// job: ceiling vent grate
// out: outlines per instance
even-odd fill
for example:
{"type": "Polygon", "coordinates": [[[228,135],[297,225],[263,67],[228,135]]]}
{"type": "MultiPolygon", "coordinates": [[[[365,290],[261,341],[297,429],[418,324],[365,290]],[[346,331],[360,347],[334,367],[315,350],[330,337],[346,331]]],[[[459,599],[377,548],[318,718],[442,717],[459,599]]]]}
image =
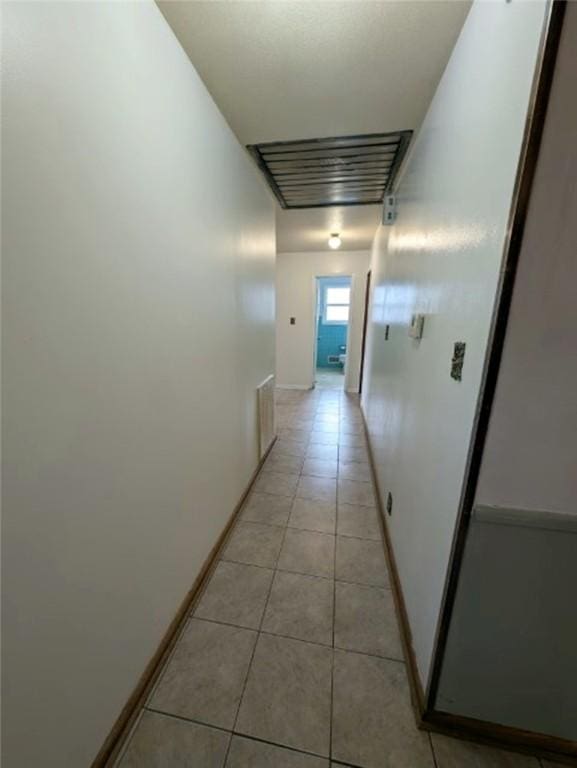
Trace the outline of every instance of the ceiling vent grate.
{"type": "Polygon", "coordinates": [[[248,148],[265,176],[272,190],[283,208],[294,209],[375,204],[381,204],[385,195],[391,188],[409,144],[412,131],[402,131],[394,133],[376,134],[249,145],[248,148]]]}

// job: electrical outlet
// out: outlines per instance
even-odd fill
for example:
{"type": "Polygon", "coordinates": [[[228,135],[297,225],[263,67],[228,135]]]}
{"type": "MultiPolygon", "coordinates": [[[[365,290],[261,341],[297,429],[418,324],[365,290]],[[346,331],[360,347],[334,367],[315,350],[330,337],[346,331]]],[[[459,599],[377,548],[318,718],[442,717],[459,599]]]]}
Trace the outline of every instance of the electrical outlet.
{"type": "Polygon", "coordinates": [[[386,508],[387,513],[390,517],[392,515],[393,501],[392,494],[389,492],[387,495],[386,508]]]}
{"type": "Polygon", "coordinates": [[[290,317],[290,325],[295,325],[296,321],[296,318],[294,317],[290,317]]]}

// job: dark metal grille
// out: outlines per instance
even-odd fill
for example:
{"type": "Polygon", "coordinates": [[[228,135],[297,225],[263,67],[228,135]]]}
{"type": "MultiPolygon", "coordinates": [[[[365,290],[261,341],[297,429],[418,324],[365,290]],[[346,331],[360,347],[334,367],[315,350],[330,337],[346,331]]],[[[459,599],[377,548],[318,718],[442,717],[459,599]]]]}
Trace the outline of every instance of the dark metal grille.
{"type": "Polygon", "coordinates": [[[412,130],[393,133],[269,143],[247,146],[264,174],[272,190],[283,208],[307,208],[375,204],[381,204],[385,195],[391,188],[410,141],[412,130]]]}

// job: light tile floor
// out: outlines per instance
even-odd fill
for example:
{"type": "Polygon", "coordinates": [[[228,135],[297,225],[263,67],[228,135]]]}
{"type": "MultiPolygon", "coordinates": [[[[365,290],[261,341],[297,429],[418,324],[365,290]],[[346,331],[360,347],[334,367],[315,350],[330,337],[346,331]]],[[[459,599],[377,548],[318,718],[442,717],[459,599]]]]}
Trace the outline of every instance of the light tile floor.
{"type": "Polygon", "coordinates": [[[328,378],[323,387],[311,392],[281,391],[277,393],[278,439],[244,507],[217,564],[119,760],[120,768],[325,768],[338,765],[365,768],[540,768],[536,758],[469,744],[417,730],[411,709],[405,667],[385,562],[358,400],[336,388],[328,378]]]}
{"type": "Polygon", "coordinates": [[[342,390],[344,386],[344,371],[342,368],[334,369],[328,369],[318,368],[315,373],[315,381],[317,389],[331,389],[342,390]]]}

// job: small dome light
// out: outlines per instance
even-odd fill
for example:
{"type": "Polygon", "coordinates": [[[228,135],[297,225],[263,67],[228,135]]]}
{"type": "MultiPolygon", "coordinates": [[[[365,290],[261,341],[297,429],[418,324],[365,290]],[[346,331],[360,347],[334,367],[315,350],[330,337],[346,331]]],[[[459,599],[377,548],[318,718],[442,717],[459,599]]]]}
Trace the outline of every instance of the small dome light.
{"type": "Polygon", "coordinates": [[[341,239],[338,233],[332,233],[328,241],[328,244],[331,249],[339,249],[342,243],[341,239]]]}

